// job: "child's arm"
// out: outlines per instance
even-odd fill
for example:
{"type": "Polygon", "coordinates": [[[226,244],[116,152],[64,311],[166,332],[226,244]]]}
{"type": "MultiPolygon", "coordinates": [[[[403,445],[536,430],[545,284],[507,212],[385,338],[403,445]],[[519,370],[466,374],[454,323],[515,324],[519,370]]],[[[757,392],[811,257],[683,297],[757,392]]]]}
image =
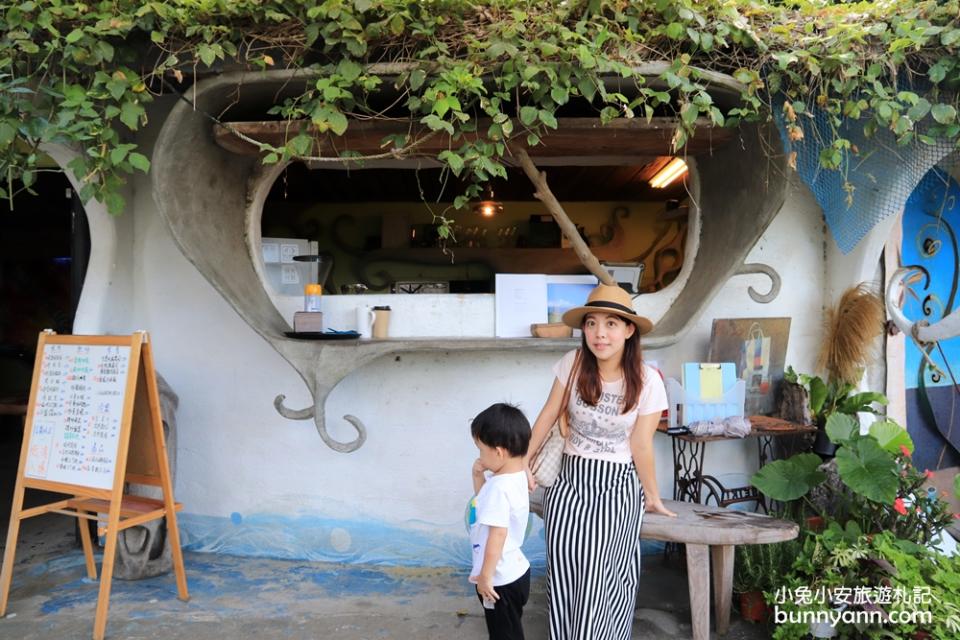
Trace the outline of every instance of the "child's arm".
{"type": "Polygon", "coordinates": [[[484,598],[498,600],[499,596],[496,592],[492,583],[496,567],[502,554],[503,547],[507,536],[507,527],[491,527],[490,525],[485,550],[483,564],[477,582],[477,591],[484,598]]]}
{"type": "Polygon", "coordinates": [[[472,475],[474,490],[474,494],[479,493],[480,489],[484,484],[486,480],[484,474],[484,467],[482,466],[479,458],[477,458],[473,464],[472,471],[472,475]]]}

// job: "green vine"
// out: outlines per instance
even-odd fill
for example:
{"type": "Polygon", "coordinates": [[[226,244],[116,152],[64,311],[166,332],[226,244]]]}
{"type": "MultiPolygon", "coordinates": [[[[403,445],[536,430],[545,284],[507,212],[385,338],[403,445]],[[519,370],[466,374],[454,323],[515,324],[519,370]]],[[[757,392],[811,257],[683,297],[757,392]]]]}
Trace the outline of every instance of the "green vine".
{"type": "Polygon", "coordinates": [[[82,152],[69,166],[82,181],[82,199],[97,198],[114,214],[124,210],[124,177],[151,165],[136,143],[136,132],[147,123],[149,102],[174,88],[188,98],[190,85],[207,75],[233,70],[303,69],[313,78],[304,92],[277,105],[269,113],[291,122],[289,138],[281,148],[259,143],[265,163],[312,156],[314,131],[342,135],[359,119],[394,119],[410,123],[409,133],[384,139],[384,153],[398,158],[415,152],[425,135],[443,135],[451,144],[437,156],[453,174],[467,176],[473,182],[453,205],[460,207],[492,176],[506,177],[503,161],[514,138],[533,146],[558,125],[558,114],[573,109],[594,114],[603,124],[617,118],[676,117],[675,147],[681,150],[702,119],[726,128],[771,118],[771,104],[781,103],[789,137],[800,140],[815,106],[827,116],[834,137],[823,142],[820,165],[835,170],[860,151],[842,135],[844,122],[856,122],[868,134],[890,129],[901,144],[958,139],[958,2],[900,0],[854,3],[807,0],[768,2],[741,0],[571,0],[567,2],[436,0],[198,0],[73,2],[48,0],[0,3],[0,197],[9,198],[35,184],[45,142],[67,144],[82,152]],[[731,108],[716,104],[709,90],[718,73],[734,78],[741,100],[731,108]],[[640,72],[660,62],[653,78],[640,72]],[[477,132],[479,120],[489,118],[489,127],[477,132]]]}

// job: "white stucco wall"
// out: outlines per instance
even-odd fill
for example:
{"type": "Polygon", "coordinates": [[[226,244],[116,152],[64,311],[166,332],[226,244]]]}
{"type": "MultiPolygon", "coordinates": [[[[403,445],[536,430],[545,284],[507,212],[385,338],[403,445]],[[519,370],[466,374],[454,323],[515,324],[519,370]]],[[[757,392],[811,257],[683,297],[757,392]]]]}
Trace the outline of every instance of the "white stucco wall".
{"type": "MultiPolygon", "coordinates": [[[[360,451],[339,454],[324,446],[310,421],[286,421],[272,408],[275,395],[284,393],[289,407],[308,406],[312,399],[294,369],[249,327],[177,249],[152,199],[148,175],[131,180],[130,209],[118,235],[118,270],[130,280],[123,299],[109,302],[123,313],[105,316],[102,327],[84,326],[85,330],[121,332],[144,328],[152,334],[158,370],[180,396],[176,495],[186,508],[182,521],[186,541],[196,548],[272,555],[389,562],[468,563],[462,512],[471,493],[470,466],[476,454],[467,421],[493,401],[516,402],[533,421],[552,383],[551,366],[561,354],[477,353],[418,354],[386,357],[350,375],[330,395],[325,408],[332,437],[349,440],[354,433],[339,416],[354,413],[368,426],[369,438],[360,451]],[[424,548],[441,549],[432,557],[424,548]]],[[[792,324],[786,363],[801,371],[813,368],[826,280],[823,228],[819,210],[805,187],[795,186],[782,210],[746,261],[767,263],[779,272],[783,281],[780,296],[770,305],[754,303],[747,294],[748,285],[766,293],[770,280],[760,275],[733,277],[703,313],[693,330],[676,346],[645,353],[669,375],[678,376],[682,362],[706,359],[713,317],[791,316],[792,324]]],[[[395,329],[415,326],[418,332],[442,335],[484,335],[454,330],[462,319],[492,329],[492,298],[480,296],[465,301],[459,314],[417,314],[418,295],[393,300],[395,329]]],[[[712,443],[707,451],[706,471],[732,483],[743,481],[757,468],[756,440],[712,443]]],[[[673,493],[670,438],[657,434],[657,476],[662,496],[673,493]]],[[[347,297],[329,297],[331,315],[349,313],[347,297]]],[[[149,154],[152,129],[140,138],[149,154]]]]}

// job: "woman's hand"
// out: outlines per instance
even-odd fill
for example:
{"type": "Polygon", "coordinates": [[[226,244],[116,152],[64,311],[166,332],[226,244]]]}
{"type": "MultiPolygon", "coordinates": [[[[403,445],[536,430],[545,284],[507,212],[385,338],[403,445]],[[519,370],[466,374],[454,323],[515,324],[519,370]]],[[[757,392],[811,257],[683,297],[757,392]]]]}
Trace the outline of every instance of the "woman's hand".
{"type": "Polygon", "coordinates": [[[671,511],[664,506],[661,500],[658,498],[654,500],[647,500],[646,505],[646,513],[656,513],[670,517],[677,517],[677,514],[671,511]]]}
{"type": "Polygon", "coordinates": [[[529,465],[524,464],[524,471],[526,472],[528,487],[528,491],[531,493],[536,490],[537,484],[529,465]]]}

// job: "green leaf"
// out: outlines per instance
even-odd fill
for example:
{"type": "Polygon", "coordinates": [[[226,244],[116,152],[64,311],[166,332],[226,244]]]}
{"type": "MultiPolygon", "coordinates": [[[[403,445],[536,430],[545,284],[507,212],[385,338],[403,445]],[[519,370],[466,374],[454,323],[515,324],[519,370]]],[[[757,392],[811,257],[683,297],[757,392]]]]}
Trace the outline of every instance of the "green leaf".
{"type": "Polygon", "coordinates": [[[960,474],[957,474],[954,479],[954,492],[956,497],[960,499],[960,474]]]}
{"type": "Polygon", "coordinates": [[[465,165],[465,163],[462,157],[456,153],[450,150],[445,150],[438,155],[438,159],[446,163],[451,169],[455,175],[459,176],[465,165]]]}
{"type": "Polygon", "coordinates": [[[855,493],[882,504],[891,505],[897,495],[898,483],[897,466],[893,457],[881,448],[880,444],[873,438],[861,438],[839,448],[836,457],[837,470],[841,478],[855,493]]]}
{"type": "Polygon", "coordinates": [[[827,435],[833,443],[840,443],[848,441],[856,434],[859,433],[859,424],[854,416],[842,413],[835,412],[827,418],[825,430],[827,435]]]}
{"type": "Polygon", "coordinates": [[[951,105],[943,104],[942,103],[933,106],[931,110],[931,114],[935,121],[941,124],[952,124],[956,119],[957,113],[955,108],[951,105]]]}
{"type": "Polygon", "coordinates": [[[82,38],[84,34],[82,30],[78,28],[72,30],[66,37],[65,39],[67,43],[72,44],[78,42],[82,38]]]}
{"type": "Polygon", "coordinates": [[[814,377],[810,380],[809,387],[809,399],[811,410],[814,416],[820,414],[827,396],[828,390],[826,384],[818,377],[814,377]]]}
{"type": "Polygon", "coordinates": [[[699,114],[699,110],[696,105],[690,103],[686,103],[681,106],[680,113],[681,119],[684,124],[689,127],[695,122],[699,114]]]}
{"type": "Polygon", "coordinates": [[[7,121],[0,121],[0,148],[8,146],[13,142],[17,134],[17,128],[12,125],[7,121]]]}
{"type": "Polygon", "coordinates": [[[120,144],[110,152],[110,160],[112,164],[117,165],[123,162],[130,150],[137,147],[135,144],[120,144]]]}
{"type": "Polygon", "coordinates": [[[929,101],[921,97],[908,111],[907,114],[914,122],[918,122],[928,114],[931,109],[931,105],[929,101]]]}
{"type": "Polygon", "coordinates": [[[335,110],[329,114],[328,122],[331,129],[336,135],[342,135],[348,129],[348,121],[346,116],[342,112],[335,110]]]}
{"type": "Polygon", "coordinates": [[[542,109],[538,111],[538,117],[541,122],[548,127],[552,129],[557,129],[558,125],[556,118],[552,112],[547,110],[542,109]]]}
{"type": "Polygon", "coordinates": [[[556,86],[552,88],[550,93],[551,97],[557,105],[562,105],[567,103],[569,99],[569,94],[567,88],[556,86]]]}
{"type": "Polygon", "coordinates": [[[588,102],[592,102],[596,94],[596,85],[592,78],[585,76],[579,80],[577,87],[581,94],[588,102]]]}
{"type": "Polygon", "coordinates": [[[122,213],[125,207],[125,200],[119,193],[113,192],[107,192],[104,197],[104,203],[106,206],[109,213],[113,215],[118,215],[122,213]]]}
{"type": "Polygon", "coordinates": [[[197,49],[197,54],[203,63],[208,66],[212,66],[216,58],[215,52],[211,46],[207,44],[200,44],[197,49]]]}
{"type": "Polygon", "coordinates": [[[149,171],[150,165],[149,159],[141,153],[134,152],[129,155],[128,159],[131,165],[136,169],[146,173],[149,171]]]}
{"type": "Polygon", "coordinates": [[[525,106],[520,109],[520,120],[525,126],[529,126],[533,125],[537,118],[538,112],[535,107],[525,106]]]}
{"type": "Polygon", "coordinates": [[[666,28],[666,34],[669,38],[674,40],[678,40],[683,37],[686,31],[685,26],[680,23],[674,22],[669,24],[666,28]]]}
{"type": "Polygon", "coordinates": [[[823,463],[817,454],[806,453],[797,455],[785,460],[778,460],[764,465],[750,480],[751,484],[766,496],[776,500],[784,502],[797,499],[805,495],[813,488],[825,480],[826,475],[817,468],[823,463]]]}
{"type": "Polygon", "coordinates": [[[842,398],[837,404],[838,410],[844,413],[851,414],[862,412],[876,412],[871,405],[875,403],[886,405],[888,401],[884,394],[877,392],[863,392],[844,397],[843,396],[850,391],[845,391],[839,394],[842,398]]]}
{"type": "Polygon", "coordinates": [[[120,120],[131,130],[137,130],[139,126],[139,117],[144,113],[144,109],[134,102],[128,101],[121,106],[120,120]]]}
{"type": "Polygon", "coordinates": [[[423,84],[426,78],[426,72],[421,69],[415,69],[410,75],[409,85],[411,90],[415,91],[419,89],[423,84]]]}
{"type": "Polygon", "coordinates": [[[349,82],[351,82],[360,76],[363,70],[362,66],[350,59],[342,59],[337,66],[337,73],[349,82]]]}
{"type": "Polygon", "coordinates": [[[870,425],[869,434],[877,440],[883,450],[896,455],[901,454],[901,445],[912,453],[914,450],[914,444],[907,430],[892,420],[885,419],[879,420],[870,425]]]}
{"type": "Polygon", "coordinates": [[[439,118],[436,114],[431,114],[422,118],[420,121],[433,131],[445,130],[450,135],[454,135],[454,130],[452,124],[439,118]]]}

